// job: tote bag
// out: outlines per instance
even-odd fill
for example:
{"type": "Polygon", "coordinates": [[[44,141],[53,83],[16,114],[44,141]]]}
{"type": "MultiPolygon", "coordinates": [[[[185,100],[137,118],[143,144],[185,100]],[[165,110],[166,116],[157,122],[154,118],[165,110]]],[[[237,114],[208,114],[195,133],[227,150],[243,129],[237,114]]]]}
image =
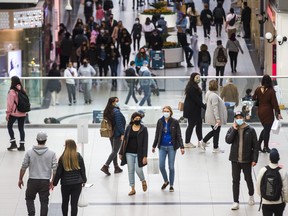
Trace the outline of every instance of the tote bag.
{"type": "Polygon", "coordinates": [[[83,187],[78,201],[78,207],[86,207],[90,204],[89,203],[87,199],[87,195],[86,197],[87,193],[87,188],[83,187]]]}
{"type": "Polygon", "coordinates": [[[275,117],[275,119],[271,128],[272,132],[275,134],[279,134],[281,126],[281,122],[277,119],[275,117]]]}
{"type": "Polygon", "coordinates": [[[156,157],[148,157],[147,160],[147,170],[148,174],[159,174],[159,158],[158,156],[156,157]]]}

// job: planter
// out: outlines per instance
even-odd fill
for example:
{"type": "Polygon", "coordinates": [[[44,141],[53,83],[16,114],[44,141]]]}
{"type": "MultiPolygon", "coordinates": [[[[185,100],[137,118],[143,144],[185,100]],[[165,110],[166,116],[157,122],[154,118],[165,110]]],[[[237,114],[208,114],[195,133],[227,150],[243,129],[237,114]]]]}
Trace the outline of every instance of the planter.
{"type": "MultiPolygon", "coordinates": [[[[173,28],[173,30],[176,26],[177,14],[175,13],[176,14],[173,14],[161,15],[164,16],[164,20],[167,22],[167,28],[169,29],[173,28]]],[[[153,15],[148,15],[139,13],[138,17],[140,21],[141,24],[143,25],[145,22],[147,17],[149,17],[151,20],[153,15]]]]}
{"type": "Polygon", "coordinates": [[[182,47],[178,47],[180,48],[167,48],[162,50],[165,52],[165,68],[179,67],[182,61],[183,63],[184,59],[184,55],[182,47]]]}

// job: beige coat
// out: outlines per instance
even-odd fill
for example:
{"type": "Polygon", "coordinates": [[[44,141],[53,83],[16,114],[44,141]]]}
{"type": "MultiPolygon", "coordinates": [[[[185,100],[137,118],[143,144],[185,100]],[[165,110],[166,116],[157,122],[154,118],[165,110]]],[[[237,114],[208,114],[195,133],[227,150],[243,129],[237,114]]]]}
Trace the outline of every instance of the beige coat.
{"type": "Polygon", "coordinates": [[[224,101],[225,102],[235,102],[235,106],[238,106],[239,102],[239,95],[237,87],[232,83],[230,83],[226,84],[223,88],[223,89],[220,95],[220,96],[224,101]]]}

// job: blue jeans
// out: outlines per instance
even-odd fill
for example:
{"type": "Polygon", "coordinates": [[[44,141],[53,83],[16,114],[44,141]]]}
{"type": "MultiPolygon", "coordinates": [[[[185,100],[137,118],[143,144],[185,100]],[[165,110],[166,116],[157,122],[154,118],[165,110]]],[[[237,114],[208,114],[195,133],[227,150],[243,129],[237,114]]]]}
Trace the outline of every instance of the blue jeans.
{"type": "MultiPolygon", "coordinates": [[[[207,76],[208,76],[208,74],[209,64],[207,63],[202,63],[204,62],[200,63],[200,67],[199,70],[200,68],[200,73],[202,77],[207,76]]],[[[206,91],[206,80],[207,80],[206,78],[202,78],[202,91],[206,91]]]]}
{"type": "Polygon", "coordinates": [[[166,157],[168,154],[168,160],[169,174],[169,178],[170,186],[173,186],[174,182],[175,172],[174,167],[176,152],[173,146],[160,146],[159,153],[159,167],[163,178],[166,183],[168,180],[166,169],[165,167],[166,157]]]}
{"type": "Polygon", "coordinates": [[[137,154],[133,153],[126,153],[126,157],[128,169],[128,173],[129,181],[131,187],[135,185],[135,171],[138,176],[140,180],[140,181],[144,181],[145,179],[143,171],[143,168],[138,166],[138,159],[137,154]]]}
{"type": "Polygon", "coordinates": [[[143,106],[143,105],[147,99],[147,105],[150,106],[151,106],[151,97],[150,99],[151,95],[151,89],[150,85],[144,85],[146,86],[141,86],[142,89],[144,93],[144,96],[141,101],[139,105],[142,106],[143,106]]]}

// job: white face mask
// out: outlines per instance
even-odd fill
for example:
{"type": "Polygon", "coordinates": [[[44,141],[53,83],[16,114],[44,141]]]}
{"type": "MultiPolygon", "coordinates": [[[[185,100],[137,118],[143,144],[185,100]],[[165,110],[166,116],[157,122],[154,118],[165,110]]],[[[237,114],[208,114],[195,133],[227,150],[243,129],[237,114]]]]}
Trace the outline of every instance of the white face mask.
{"type": "Polygon", "coordinates": [[[169,118],[170,117],[170,113],[168,112],[163,112],[164,119],[165,118],[169,118]]]}
{"type": "Polygon", "coordinates": [[[140,22],[138,20],[134,22],[137,24],[140,22]]]}

